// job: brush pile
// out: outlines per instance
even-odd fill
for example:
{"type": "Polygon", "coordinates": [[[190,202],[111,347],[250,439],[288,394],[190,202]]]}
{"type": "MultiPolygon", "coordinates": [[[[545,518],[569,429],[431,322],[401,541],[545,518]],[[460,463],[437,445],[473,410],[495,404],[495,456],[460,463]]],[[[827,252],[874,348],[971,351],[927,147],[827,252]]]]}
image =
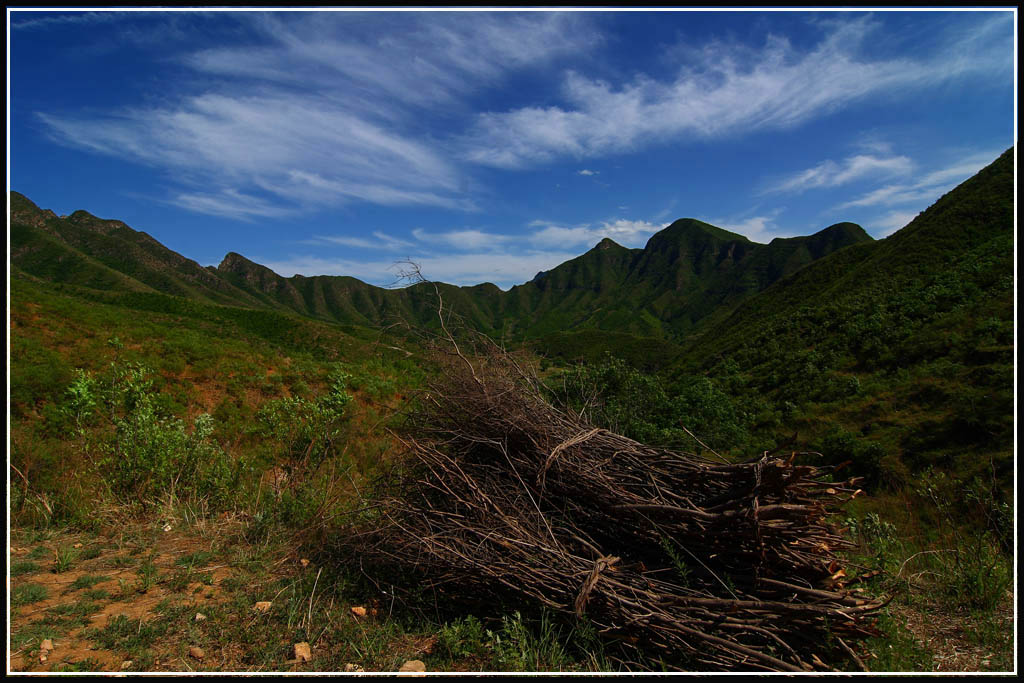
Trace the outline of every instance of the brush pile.
{"type": "Polygon", "coordinates": [[[396,479],[377,496],[379,515],[370,529],[355,535],[363,563],[413,576],[449,601],[478,607],[509,597],[571,617],[585,615],[603,636],[664,665],[695,670],[815,671],[844,656],[860,664],[851,644],[875,634],[872,615],[882,606],[846,586],[836,553],[849,545],[825,517],[858,492],[855,481],[827,482],[827,468],[795,465],[792,458],[763,457],[737,464],[651,447],[593,426],[548,402],[537,379],[510,356],[496,349],[468,358],[455,348],[399,437],[407,450],[396,479]]]}

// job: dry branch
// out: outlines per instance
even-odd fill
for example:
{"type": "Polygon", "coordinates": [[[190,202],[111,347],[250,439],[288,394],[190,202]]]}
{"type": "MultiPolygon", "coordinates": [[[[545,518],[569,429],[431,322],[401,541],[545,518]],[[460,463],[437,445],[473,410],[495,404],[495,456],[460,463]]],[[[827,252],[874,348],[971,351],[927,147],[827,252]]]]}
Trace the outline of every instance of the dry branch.
{"type": "Polygon", "coordinates": [[[823,668],[823,662],[852,655],[850,644],[875,634],[872,616],[881,605],[843,589],[837,551],[850,545],[827,521],[827,515],[856,492],[856,481],[826,482],[827,470],[765,455],[751,462],[725,464],[696,455],[651,447],[592,425],[546,401],[538,380],[511,356],[491,346],[467,355],[465,345],[441,359],[442,371],[428,389],[400,438],[406,449],[401,475],[375,502],[381,512],[372,529],[353,534],[365,563],[402,568],[451,600],[477,603],[510,595],[569,616],[586,614],[602,633],[677,665],[712,670],[808,671],[823,668]]]}

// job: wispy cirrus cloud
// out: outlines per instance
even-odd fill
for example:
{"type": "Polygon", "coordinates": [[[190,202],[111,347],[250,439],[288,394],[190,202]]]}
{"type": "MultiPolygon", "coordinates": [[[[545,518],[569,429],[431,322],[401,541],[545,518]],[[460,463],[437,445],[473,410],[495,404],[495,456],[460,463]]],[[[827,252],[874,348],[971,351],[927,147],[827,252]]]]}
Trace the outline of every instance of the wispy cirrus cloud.
{"type": "Polygon", "coordinates": [[[872,225],[878,237],[883,238],[890,235],[904,227],[912,221],[920,213],[917,211],[891,211],[873,220],[872,225]]]}
{"type": "Polygon", "coordinates": [[[971,153],[944,167],[926,174],[909,182],[893,183],[880,187],[839,205],[834,210],[840,210],[857,207],[888,206],[895,206],[908,204],[925,205],[934,201],[960,183],[976,173],[998,156],[999,152],[989,151],[980,153],[971,153]]]}
{"type": "Polygon", "coordinates": [[[626,247],[642,247],[654,233],[667,226],[663,223],[653,223],[645,220],[611,219],[595,224],[585,224],[568,226],[541,220],[532,221],[529,227],[534,229],[525,237],[531,245],[541,248],[591,247],[605,238],[609,238],[626,247]]]}
{"type": "MultiPolygon", "coordinates": [[[[221,186],[223,194],[253,194],[256,189],[271,193],[276,203],[295,209],[300,207],[334,205],[354,199],[383,204],[418,204],[457,207],[465,200],[457,196],[460,174],[453,165],[429,146],[345,111],[329,99],[311,94],[298,100],[277,92],[229,96],[211,93],[183,99],[174,109],[138,109],[103,117],[86,118],[38,114],[55,139],[63,143],[161,168],[195,175],[203,185],[221,186]]],[[[202,211],[204,204],[194,204],[194,210],[202,211]]],[[[229,215],[218,208],[216,215],[229,215]]]]}
{"type": "Polygon", "coordinates": [[[347,256],[334,258],[320,254],[314,255],[297,253],[285,258],[271,258],[259,261],[282,275],[351,275],[379,285],[394,284],[402,261],[411,257],[420,267],[425,277],[461,285],[472,285],[489,281],[503,288],[529,281],[538,272],[548,270],[579,255],[581,251],[593,246],[606,236],[629,247],[642,247],[650,236],[666,225],[642,220],[615,218],[596,223],[567,226],[541,220],[527,224],[525,235],[513,235],[475,228],[440,230],[413,229],[409,239],[374,230],[371,237],[323,236],[304,242],[327,246],[334,245],[375,251],[388,256],[357,259],[347,256]]]}
{"type": "Polygon", "coordinates": [[[11,28],[20,31],[26,30],[30,31],[50,29],[56,27],[71,27],[117,21],[124,18],[128,13],[112,11],[93,11],[69,13],[59,13],[47,11],[39,11],[24,8],[11,11],[11,28]]]}
{"type": "MultiPolygon", "coordinates": [[[[154,167],[192,185],[174,203],[190,210],[216,215],[242,218],[274,215],[274,210],[231,200],[260,194],[285,213],[333,206],[354,201],[385,205],[431,206],[470,212],[478,207],[465,191],[472,184],[465,169],[450,155],[432,127],[466,114],[466,98],[478,89],[496,84],[508,74],[600,42],[586,15],[559,13],[494,14],[484,13],[343,13],[254,14],[224,15],[245,25],[247,40],[235,40],[233,45],[190,52],[177,58],[192,74],[179,88],[171,81],[159,104],[103,114],[39,112],[38,117],[56,142],[154,167]]],[[[69,15],[54,21],[98,21],[85,15],[69,15]]]]}
{"type": "Polygon", "coordinates": [[[913,163],[907,156],[897,156],[883,157],[866,154],[858,154],[840,161],[826,160],[813,167],[797,173],[776,182],[769,186],[763,193],[797,193],[816,188],[840,186],[854,181],[872,178],[897,176],[910,173],[914,167],[913,163]]]}
{"type": "Polygon", "coordinates": [[[413,236],[422,242],[433,245],[437,245],[462,251],[470,251],[477,250],[492,251],[501,247],[516,239],[514,236],[489,232],[477,229],[463,229],[438,232],[431,232],[417,228],[412,231],[413,236]]]}
{"type": "Polygon", "coordinates": [[[776,209],[755,215],[709,218],[706,222],[724,229],[744,236],[756,243],[767,243],[778,237],[791,237],[800,233],[778,224],[778,218],[782,213],[782,209],[776,209]]]}
{"type": "Polygon", "coordinates": [[[412,242],[402,239],[381,231],[371,231],[372,239],[363,237],[356,237],[345,235],[319,235],[305,242],[312,244],[325,245],[337,245],[362,249],[379,250],[398,250],[411,248],[415,246],[412,242]]]}
{"type": "Polygon", "coordinates": [[[657,80],[643,74],[626,83],[615,84],[571,72],[563,80],[564,105],[528,106],[502,111],[483,112],[461,140],[463,157],[476,163],[502,168],[524,168],[566,157],[580,159],[629,152],[666,140],[709,139],[761,130],[789,128],[870,96],[898,95],[972,74],[990,74],[1005,71],[1008,60],[984,37],[1008,27],[1007,15],[984,21],[945,49],[917,59],[892,57],[872,58],[868,45],[876,25],[868,19],[832,23],[832,30],[812,49],[800,50],[783,37],[769,36],[760,49],[719,41],[698,48],[680,49],[685,63],[673,80],[657,80]]]}
{"type": "MultiPolygon", "coordinates": [[[[491,282],[505,289],[527,281],[540,271],[549,270],[579,254],[573,252],[545,250],[529,250],[523,252],[511,253],[490,251],[421,255],[414,259],[425,278],[461,285],[473,285],[485,282],[491,282]]],[[[296,255],[283,259],[268,259],[261,262],[282,276],[289,277],[297,273],[352,276],[380,286],[395,285],[402,267],[396,260],[337,259],[319,256],[296,255]]]]}
{"type": "Polygon", "coordinates": [[[286,218],[297,214],[296,210],[280,206],[263,198],[228,188],[217,193],[199,192],[184,192],[162,201],[196,213],[233,218],[239,220],[249,221],[259,218],[286,218]]]}

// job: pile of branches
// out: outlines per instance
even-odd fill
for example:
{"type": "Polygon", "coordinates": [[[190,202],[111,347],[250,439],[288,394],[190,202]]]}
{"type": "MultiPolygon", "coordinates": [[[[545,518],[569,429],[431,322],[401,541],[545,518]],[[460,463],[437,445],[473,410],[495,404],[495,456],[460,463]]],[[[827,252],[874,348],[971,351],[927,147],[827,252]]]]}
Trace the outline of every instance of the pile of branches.
{"type": "Polygon", "coordinates": [[[876,634],[873,616],[882,605],[845,584],[837,553],[850,545],[826,519],[837,506],[859,493],[855,480],[829,483],[829,468],[794,464],[794,458],[763,455],[751,462],[731,463],[696,454],[651,447],[586,423],[571,411],[553,406],[535,375],[509,355],[493,347],[468,354],[455,347],[441,359],[443,369],[422,396],[398,437],[406,450],[397,473],[377,495],[375,521],[350,536],[364,565],[410,576],[448,601],[473,607],[509,597],[568,616],[585,617],[605,636],[644,655],[641,659],[695,670],[827,671],[838,658],[851,659],[863,668],[854,650],[856,642],[876,634]]]}

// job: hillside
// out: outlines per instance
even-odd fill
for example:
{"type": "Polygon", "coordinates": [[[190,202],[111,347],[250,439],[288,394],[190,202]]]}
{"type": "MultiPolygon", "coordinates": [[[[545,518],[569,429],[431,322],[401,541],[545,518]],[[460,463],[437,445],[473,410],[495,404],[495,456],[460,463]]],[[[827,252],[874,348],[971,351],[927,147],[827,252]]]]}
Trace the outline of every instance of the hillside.
{"type": "Polygon", "coordinates": [[[137,231],[120,221],[101,219],[81,210],[60,218],[50,210],[42,210],[24,196],[11,192],[11,263],[17,269],[44,280],[104,290],[151,291],[187,298],[202,302],[244,306],[259,305],[251,295],[232,286],[195,262],[165,247],[146,233],[137,231]]]}
{"type": "MultiPolygon", "coordinates": [[[[376,517],[363,496],[402,462],[403,421],[438,371],[438,359],[390,323],[438,324],[433,283],[386,290],[346,277],[282,277],[234,252],[206,269],[123,224],[80,212],[61,218],[12,193],[10,358],[11,659],[18,670],[392,670],[412,661],[431,670],[585,670],[699,668],[693,661],[623,658],[621,640],[602,638],[591,623],[481,593],[479,614],[438,599],[412,571],[399,571],[386,601],[362,551],[351,552],[348,520],[376,517]],[[298,645],[311,646],[313,660],[300,662],[298,645]]],[[[827,662],[843,670],[1008,670],[1012,667],[1013,411],[1013,150],[886,239],[874,242],[850,222],[764,245],[698,221],[681,219],[653,237],[644,249],[626,249],[610,240],[512,290],[436,284],[445,302],[471,326],[534,352],[547,400],[577,409],[585,422],[652,446],[714,455],[755,470],[767,450],[793,471],[848,462],[840,477],[859,476],[866,497],[827,478],[818,488],[849,499],[834,521],[852,544],[842,557],[848,576],[826,571],[830,589],[847,585],[889,602],[872,638],[854,645],[861,660],[827,662]]],[[[658,582],[681,580],[689,600],[702,573],[657,531],[648,550],[672,562],[662,570],[625,558],[636,544],[624,543],[615,577],[640,566],[658,582]]],[[[543,505],[574,510],[580,497],[552,498],[564,453],[548,474],[543,505]]],[[[567,601],[577,600],[580,573],[608,582],[589,560],[571,571],[567,601]]],[[[739,522],[764,499],[754,488],[736,509],[739,522]]],[[[710,581],[733,593],[750,571],[710,581]]],[[[577,454],[590,452],[592,431],[573,441],[577,454]]],[[[393,559],[394,545],[375,546],[393,559]]]]}
{"type": "MultiPolygon", "coordinates": [[[[798,421],[809,437],[832,429],[833,440],[873,445],[874,473],[892,483],[908,481],[909,473],[938,463],[969,477],[992,467],[1006,483],[1012,466],[1013,395],[1013,276],[1014,222],[1013,149],[947,194],[901,230],[883,240],[858,244],[816,261],[740,304],[735,311],[695,337],[676,373],[702,372],[734,385],[737,392],[805,413],[798,421]]],[[[866,456],[864,446],[845,454],[866,456]]]]}
{"type": "MultiPolygon", "coordinates": [[[[721,317],[741,301],[810,263],[844,247],[872,240],[860,227],[849,223],[832,226],[810,236],[775,240],[767,245],[753,243],[741,236],[693,219],[680,219],[652,237],[644,249],[627,249],[606,238],[586,253],[505,292],[488,283],[466,288],[437,283],[444,302],[474,329],[513,341],[553,339],[552,355],[563,355],[572,342],[564,337],[566,332],[604,330],[639,338],[658,338],[670,345],[689,334],[706,319],[721,317]]],[[[378,288],[348,276],[296,276],[285,278],[237,253],[228,253],[217,268],[204,268],[119,221],[100,219],[81,210],[63,218],[40,208],[22,195],[11,193],[12,261],[14,272],[57,283],[106,291],[155,292],[205,303],[292,312],[318,320],[367,327],[383,327],[399,322],[428,327],[436,324],[436,300],[433,286],[422,284],[399,289],[378,288]]]]}

